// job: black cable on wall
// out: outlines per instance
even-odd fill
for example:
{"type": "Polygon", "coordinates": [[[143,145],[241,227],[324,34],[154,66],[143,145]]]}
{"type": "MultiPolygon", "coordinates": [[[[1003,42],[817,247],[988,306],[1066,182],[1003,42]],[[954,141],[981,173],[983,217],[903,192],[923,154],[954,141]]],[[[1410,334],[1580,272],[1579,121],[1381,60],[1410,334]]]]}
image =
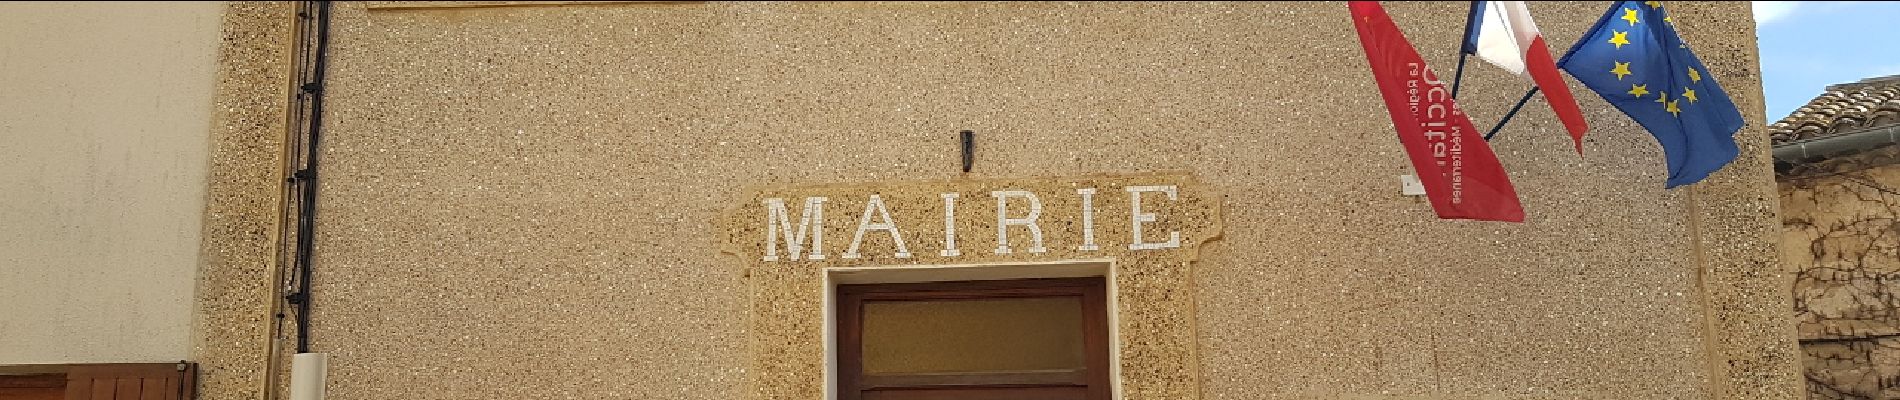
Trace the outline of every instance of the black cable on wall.
{"type": "Polygon", "coordinates": [[[308,117],[303,119],[307,124],[304,137],[308,141],[301,148],[303,162],[288,180],[296,187],[296,222],[295,269],[297,290],[285,296],[286,300],[297,308],[297,353],[309,353],[309,333],[310,307],[313,300],[311,289],[313,272],[311,257],[314,244],[314,221],[316,214],[317,182],[323,112],[325,71],[327,65],[332,1],[316,1],[316,43],[313,56],[314,64],[313,71],[298,88],[308,99],[308,117]]]}

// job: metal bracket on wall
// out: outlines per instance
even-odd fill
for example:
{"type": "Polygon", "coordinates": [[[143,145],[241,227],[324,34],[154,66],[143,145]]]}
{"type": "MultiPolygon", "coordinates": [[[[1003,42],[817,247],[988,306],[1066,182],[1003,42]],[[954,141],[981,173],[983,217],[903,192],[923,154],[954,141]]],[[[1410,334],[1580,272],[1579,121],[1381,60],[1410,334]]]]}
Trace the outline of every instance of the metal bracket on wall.
{"type": "Polygon", "coordinates": [[[959,132],[962,168],[962,172],[967,173],[971,171],[973,163],[973,156],[974,146],[973,131],[969,130],[962,130],[959,132]]]}

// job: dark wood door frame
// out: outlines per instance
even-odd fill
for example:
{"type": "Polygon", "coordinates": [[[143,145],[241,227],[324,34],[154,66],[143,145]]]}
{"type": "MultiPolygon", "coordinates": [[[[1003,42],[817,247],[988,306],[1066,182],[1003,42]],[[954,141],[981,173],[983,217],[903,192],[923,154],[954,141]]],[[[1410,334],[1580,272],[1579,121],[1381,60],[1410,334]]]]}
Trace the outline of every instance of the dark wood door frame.
{"type": "Polygon", "coordinates": [[[836,309],[838,356],[838,400],[927,399],[1054,399],[1107,400],[1112,398],[1111,363],[1105,277],[1093,277],[883,284],[840,285],[837,290],[839,303],[836,309]],[[865,376],[862,363],[862,312],[865,301],[911,301],[1033,298],[1038,297],[1079,297],[1083,309],[1085,364],[1082,370],[948,374],[912,374],[897,376],[865,376]]]}

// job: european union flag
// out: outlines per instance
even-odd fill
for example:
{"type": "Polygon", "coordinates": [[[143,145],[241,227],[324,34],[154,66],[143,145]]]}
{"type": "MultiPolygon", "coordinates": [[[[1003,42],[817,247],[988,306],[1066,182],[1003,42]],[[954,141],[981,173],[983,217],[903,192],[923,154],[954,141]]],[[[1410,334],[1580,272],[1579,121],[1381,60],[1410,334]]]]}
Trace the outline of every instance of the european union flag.
{"type": "Polygon", "coordinates": [[[1617,3],[1563,56],[1558,65],[1645,128],[1659,141],[1665,153],[1669,174],[1666,186],[1671,188],[1700,181],[1737,157],[1738,149],[1732,136],[1744,123],[1741,114],[1704,65],[1680,39],[1659,1],[1623,1],[1617,3]]]}

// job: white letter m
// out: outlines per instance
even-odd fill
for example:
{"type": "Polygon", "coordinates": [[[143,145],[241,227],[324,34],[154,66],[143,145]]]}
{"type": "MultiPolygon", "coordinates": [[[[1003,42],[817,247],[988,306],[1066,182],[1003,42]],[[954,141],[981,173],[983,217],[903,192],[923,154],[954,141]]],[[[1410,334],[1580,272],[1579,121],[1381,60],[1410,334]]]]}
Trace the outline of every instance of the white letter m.
{"type": "Polygon", "coordinates": [[[809,234],[811,239],[811,252],[807,258],[811,260],[825,260],[822,248],[823,228],[823,220],[822,204],[829,199],[822,197],[806,197],[798,228],[794,233],[783,198],[769,198],[762,201],[767,210],[766,248],[763,261],[779,261],[778,252],[779,232],[784,231],[783,236],[789,259],[794,260],[800,259],[805,237],[809,234]]]}

